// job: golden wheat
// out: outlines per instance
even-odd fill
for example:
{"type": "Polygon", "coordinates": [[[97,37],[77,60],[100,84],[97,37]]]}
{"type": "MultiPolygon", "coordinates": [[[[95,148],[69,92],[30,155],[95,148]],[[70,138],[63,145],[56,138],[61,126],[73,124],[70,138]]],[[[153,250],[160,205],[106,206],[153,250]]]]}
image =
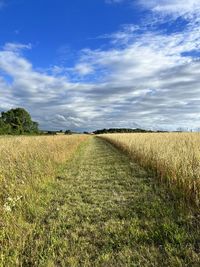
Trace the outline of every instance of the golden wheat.
{"type": "Polygon", "coordinates": [[[154,172],[160,181],[168,184],[172,191],[182,195],[185,198],[187,202],[192,202],[199,207],[200,203],[200,133],[195,133],[139,133],[135,134],[115,134],[101,135],[106,139],[120,148],[129,153],[130,156],[144,167],[154,172]]]}

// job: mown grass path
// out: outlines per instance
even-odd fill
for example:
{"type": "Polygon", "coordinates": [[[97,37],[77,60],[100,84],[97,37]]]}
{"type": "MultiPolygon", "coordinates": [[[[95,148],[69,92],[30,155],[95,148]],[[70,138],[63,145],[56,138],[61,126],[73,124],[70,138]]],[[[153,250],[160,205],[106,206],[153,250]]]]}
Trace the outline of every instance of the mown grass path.
{"type": "Polygon", "coordinates": [[[44,218],[39,221],[35,230],[35,234],[30,237],[21,253],[20,264],[24,266],[124,266],[200,266],[199,250],[198,229],[195,219],[173,207],[173,203],[168,200],[166,194],[160,193],[146,173],[135,164],[130,162],[130,159],[108,143],[98,138],[92,137],[81,146],[75,156],[67,165],[50,189],[51,202],[44,218]]]}

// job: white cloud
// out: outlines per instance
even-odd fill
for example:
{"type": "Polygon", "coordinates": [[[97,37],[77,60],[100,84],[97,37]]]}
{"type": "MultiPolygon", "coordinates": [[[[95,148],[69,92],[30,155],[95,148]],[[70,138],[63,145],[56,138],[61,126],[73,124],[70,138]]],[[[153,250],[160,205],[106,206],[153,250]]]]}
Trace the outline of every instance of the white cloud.
{"type": "Polygon", "coordinates": [[[129,41],[135,36],[132,34],[136,33],[141,30],[141,27],[138,25],[128,24],[126,24],[121,26],[121,30],[110,34],[105,34],[101,36],[98,37],[98,39],[110,39],[112,44],[117,45],[125,45],[129,43],[129,41]]]}
{"type": "Polygon", "coordinates": [[[17,52],[24,49],[32,49],[32,45],[31,44],[27,44],[13,43],[6,43],[3,48],[4,50],[9,51],[17,52]]]}
{"type": "Polygon", "coordinates": [[[165,14],[171,14],[184,15],[190,13],[194,13],[200,10],[200,0],[176,0],[147,0],[149,1],[143,0],[138,0],[140,5],[155,12],[157,12],[165,14]]]}
{"type": "Polygon", "coordinates": [[[200,0],[104,0],[107,2],[105,3],[113,4],[122,3],[122,2],[130,4],[131,2],[135,7],[135,5],[139,5],[146,9],[150,10],[158,14],[165,15],[182,16],[190,17],[191,14],[199,13],[200,9],[200,0]]]}
{"type": "MultiPolygon", "coordinates": [[[[120,31],[102,36],[101,38],[111,39],[112,48],[95,50],[84,49],[80,58],[72,69],[54,65],[50,73],[36,71],[32,65],[23,55],[23,49],[31,49],[31,45],[7,43],[0,52],[0,110],[18,106],[23,106],[29,110],[35,119],[39,121],[42,128],[53,129],[64,129],[68,128],[77,129],[91,129],[105,127],[133,127],[137,126],[149,128],[170,128],[185,127],[194,128],[199,126],[200,122],[199,108],[200,104],[200,60],[193,55],[194,51],[198,55],[200,48],[200,41],[199,20],[192,18],[183,31],[169,34],[160,31],[140,31],[140,27],[135,25],[127,25],[122,27],[120,31]],[[90,82],[84,82],[84,76],[90,77],[90,82]],[[70,74],[75,79],[70,80],[70,74]],[[183,55],[188,52],[188,56],[183,55]]],[[[158,1],[151,1],[147,8],[154,10],[159,10],[157,5],[158,1]]],[[[170,9],[176,9],[179,1],[173,1],[170,9]]],[[[159,1],[160,5],[166,8],[166,1],[159,1]]],[[[190,10],[188,5],[187,10],[190,10]]]]}
{"type": "Polygon", "coordinates": [[[73,70],[75,72],[79,74],[84,76],[85,75],[91,74],[94,70],[93,70],[92,66],[86,63],[81,63],[77,64],[73,70]]]}

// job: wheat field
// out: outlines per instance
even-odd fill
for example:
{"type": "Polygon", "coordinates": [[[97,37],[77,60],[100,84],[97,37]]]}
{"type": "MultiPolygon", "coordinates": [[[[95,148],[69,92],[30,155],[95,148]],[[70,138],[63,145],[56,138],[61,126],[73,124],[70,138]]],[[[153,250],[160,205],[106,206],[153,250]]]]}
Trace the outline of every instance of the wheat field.
{"type": "Polygon", "coordinates": [[[127,153],[142,166],[153,173],[153,175],[157,177],[160,182],[167,184],[172,192],[180,196],[186,200],[186,203],[191,203],[199,207],[200,203],[200,133],[139,133],[133,134],[114,134],[102,135],[102,137],[127,153]]]}

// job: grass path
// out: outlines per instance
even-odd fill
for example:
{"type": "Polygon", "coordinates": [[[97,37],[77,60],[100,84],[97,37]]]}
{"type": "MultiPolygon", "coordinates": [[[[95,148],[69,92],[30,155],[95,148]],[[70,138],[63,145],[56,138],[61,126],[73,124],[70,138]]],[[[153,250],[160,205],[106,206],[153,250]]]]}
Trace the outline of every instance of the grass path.
{"type": "Polygon", "coordinates": [[[173,201],[169,200],[167,195],[156,188],[148,175],[135,164],[131,163],[128,158],[108,143],[100,139],[92,137],[80,147],[74,158],[70,161],[57,179],[50,187],[51,202],[44,217],[40,219],[35,229],[35,234],[30,237],[25,244],[18,263],[22,266],[104,266],[124,266],[200,266],[198,227],[196,219],[173,207],[173,201]]]}

